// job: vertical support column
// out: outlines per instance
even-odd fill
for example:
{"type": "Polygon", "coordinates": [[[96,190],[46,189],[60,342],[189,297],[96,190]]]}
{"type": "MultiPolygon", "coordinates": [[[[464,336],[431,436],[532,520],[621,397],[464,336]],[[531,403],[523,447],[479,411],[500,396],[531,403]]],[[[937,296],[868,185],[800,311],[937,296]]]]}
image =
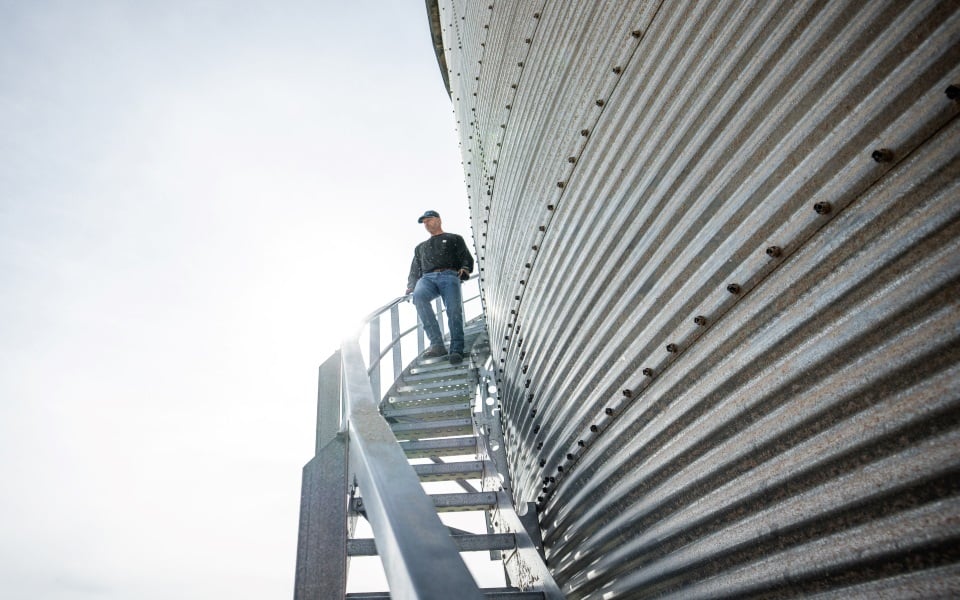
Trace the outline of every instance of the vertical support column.
{"type": "Polygon", "coordinates": [[[346,545],[348,536],[348,492],[347,449],[346,434],[338,434],[303,468],[294,600],[332,600],[345,598],[348,561],[346,545]]]}
{"type": "Polygon", "coordinates": [[[346,417],[346,412],[341,399],[341,353],[338,349],[322,364],[319,370],[318,393],[317,428],[315,451],[315,455],[319,455],[321,449],[341,431],[345,431],[346,417]]]}
{"type": "Polygon", "coordinates": [[[343,598],[345,594],[348,560],[346,549],[348,534],[348,462],[345,426],[346,411],[342,409],[341,383],[342,379],[341,354],[338,350],[322,364],[319,371],[316,456],[303,468],[295,585],[295,600],[327,600],[343,598]]]}

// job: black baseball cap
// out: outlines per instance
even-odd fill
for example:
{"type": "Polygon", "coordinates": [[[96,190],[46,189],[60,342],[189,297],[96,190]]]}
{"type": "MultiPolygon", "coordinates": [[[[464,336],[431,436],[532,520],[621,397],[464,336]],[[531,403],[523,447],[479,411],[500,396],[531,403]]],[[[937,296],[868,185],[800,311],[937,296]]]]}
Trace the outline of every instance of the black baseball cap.
{"type": "Polygon", "coordinates": [[[440,217],[439,213],[433,210],[428,210],[418,219],[418,223],[423,223],[424,220],[428,218],[438,218],[440,217]]]}

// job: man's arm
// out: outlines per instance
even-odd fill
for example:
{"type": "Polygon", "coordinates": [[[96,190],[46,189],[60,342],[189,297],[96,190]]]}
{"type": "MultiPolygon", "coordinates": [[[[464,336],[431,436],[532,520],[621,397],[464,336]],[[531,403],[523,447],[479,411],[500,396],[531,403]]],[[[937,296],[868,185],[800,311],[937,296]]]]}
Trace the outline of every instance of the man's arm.
{"type": "Polygon", "coordinates": [[[461,236],[457,236],[459,240],[457,257],[460,265],[458,272],[459,278],[464,281],[468,279],[473,270],[474,262],[473,258],[464,240],[461,236]]]}
{"type": "Polygon", "coordinates": [[[412,293],[418,281],[422,275],[420,266],[420,262],[417,255],[417,252],[415,251],[408,276],[407,286],[405,294],[408,295],[412,293]]]}

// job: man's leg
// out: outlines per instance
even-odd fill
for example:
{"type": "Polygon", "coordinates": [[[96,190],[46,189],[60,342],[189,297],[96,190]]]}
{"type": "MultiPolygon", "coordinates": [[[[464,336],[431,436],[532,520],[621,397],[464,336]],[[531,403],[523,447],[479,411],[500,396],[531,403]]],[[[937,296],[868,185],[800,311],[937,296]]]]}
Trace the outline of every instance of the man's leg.
{"type": "Polygon", "coordinates": [[[443,338],[431,302],[441,293],[430,273],[418,280],[412,295],[414,304],[431,345],[431,349],[443,348],[443,338]]]}
{"type": "Polygon", "coordinates": [[[444,272],[439,284],[439,292],[443,299],[447,316],[450,334],[450,353],[462,354],[464,349],[463,313],[461,283],[455,272],[444,272]]]}

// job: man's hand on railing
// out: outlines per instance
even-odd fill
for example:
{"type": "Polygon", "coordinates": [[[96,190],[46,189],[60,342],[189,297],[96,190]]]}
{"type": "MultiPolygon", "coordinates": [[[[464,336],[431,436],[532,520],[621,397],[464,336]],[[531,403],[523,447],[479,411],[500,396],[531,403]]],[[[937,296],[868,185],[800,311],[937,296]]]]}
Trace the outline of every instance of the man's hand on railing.
{"type": "Polygon", "coordinates": [[[466,281],[470,279],[470,272],[465,268],[461,268],[458,272],[458,276],[461,281],[466,281]]]}

